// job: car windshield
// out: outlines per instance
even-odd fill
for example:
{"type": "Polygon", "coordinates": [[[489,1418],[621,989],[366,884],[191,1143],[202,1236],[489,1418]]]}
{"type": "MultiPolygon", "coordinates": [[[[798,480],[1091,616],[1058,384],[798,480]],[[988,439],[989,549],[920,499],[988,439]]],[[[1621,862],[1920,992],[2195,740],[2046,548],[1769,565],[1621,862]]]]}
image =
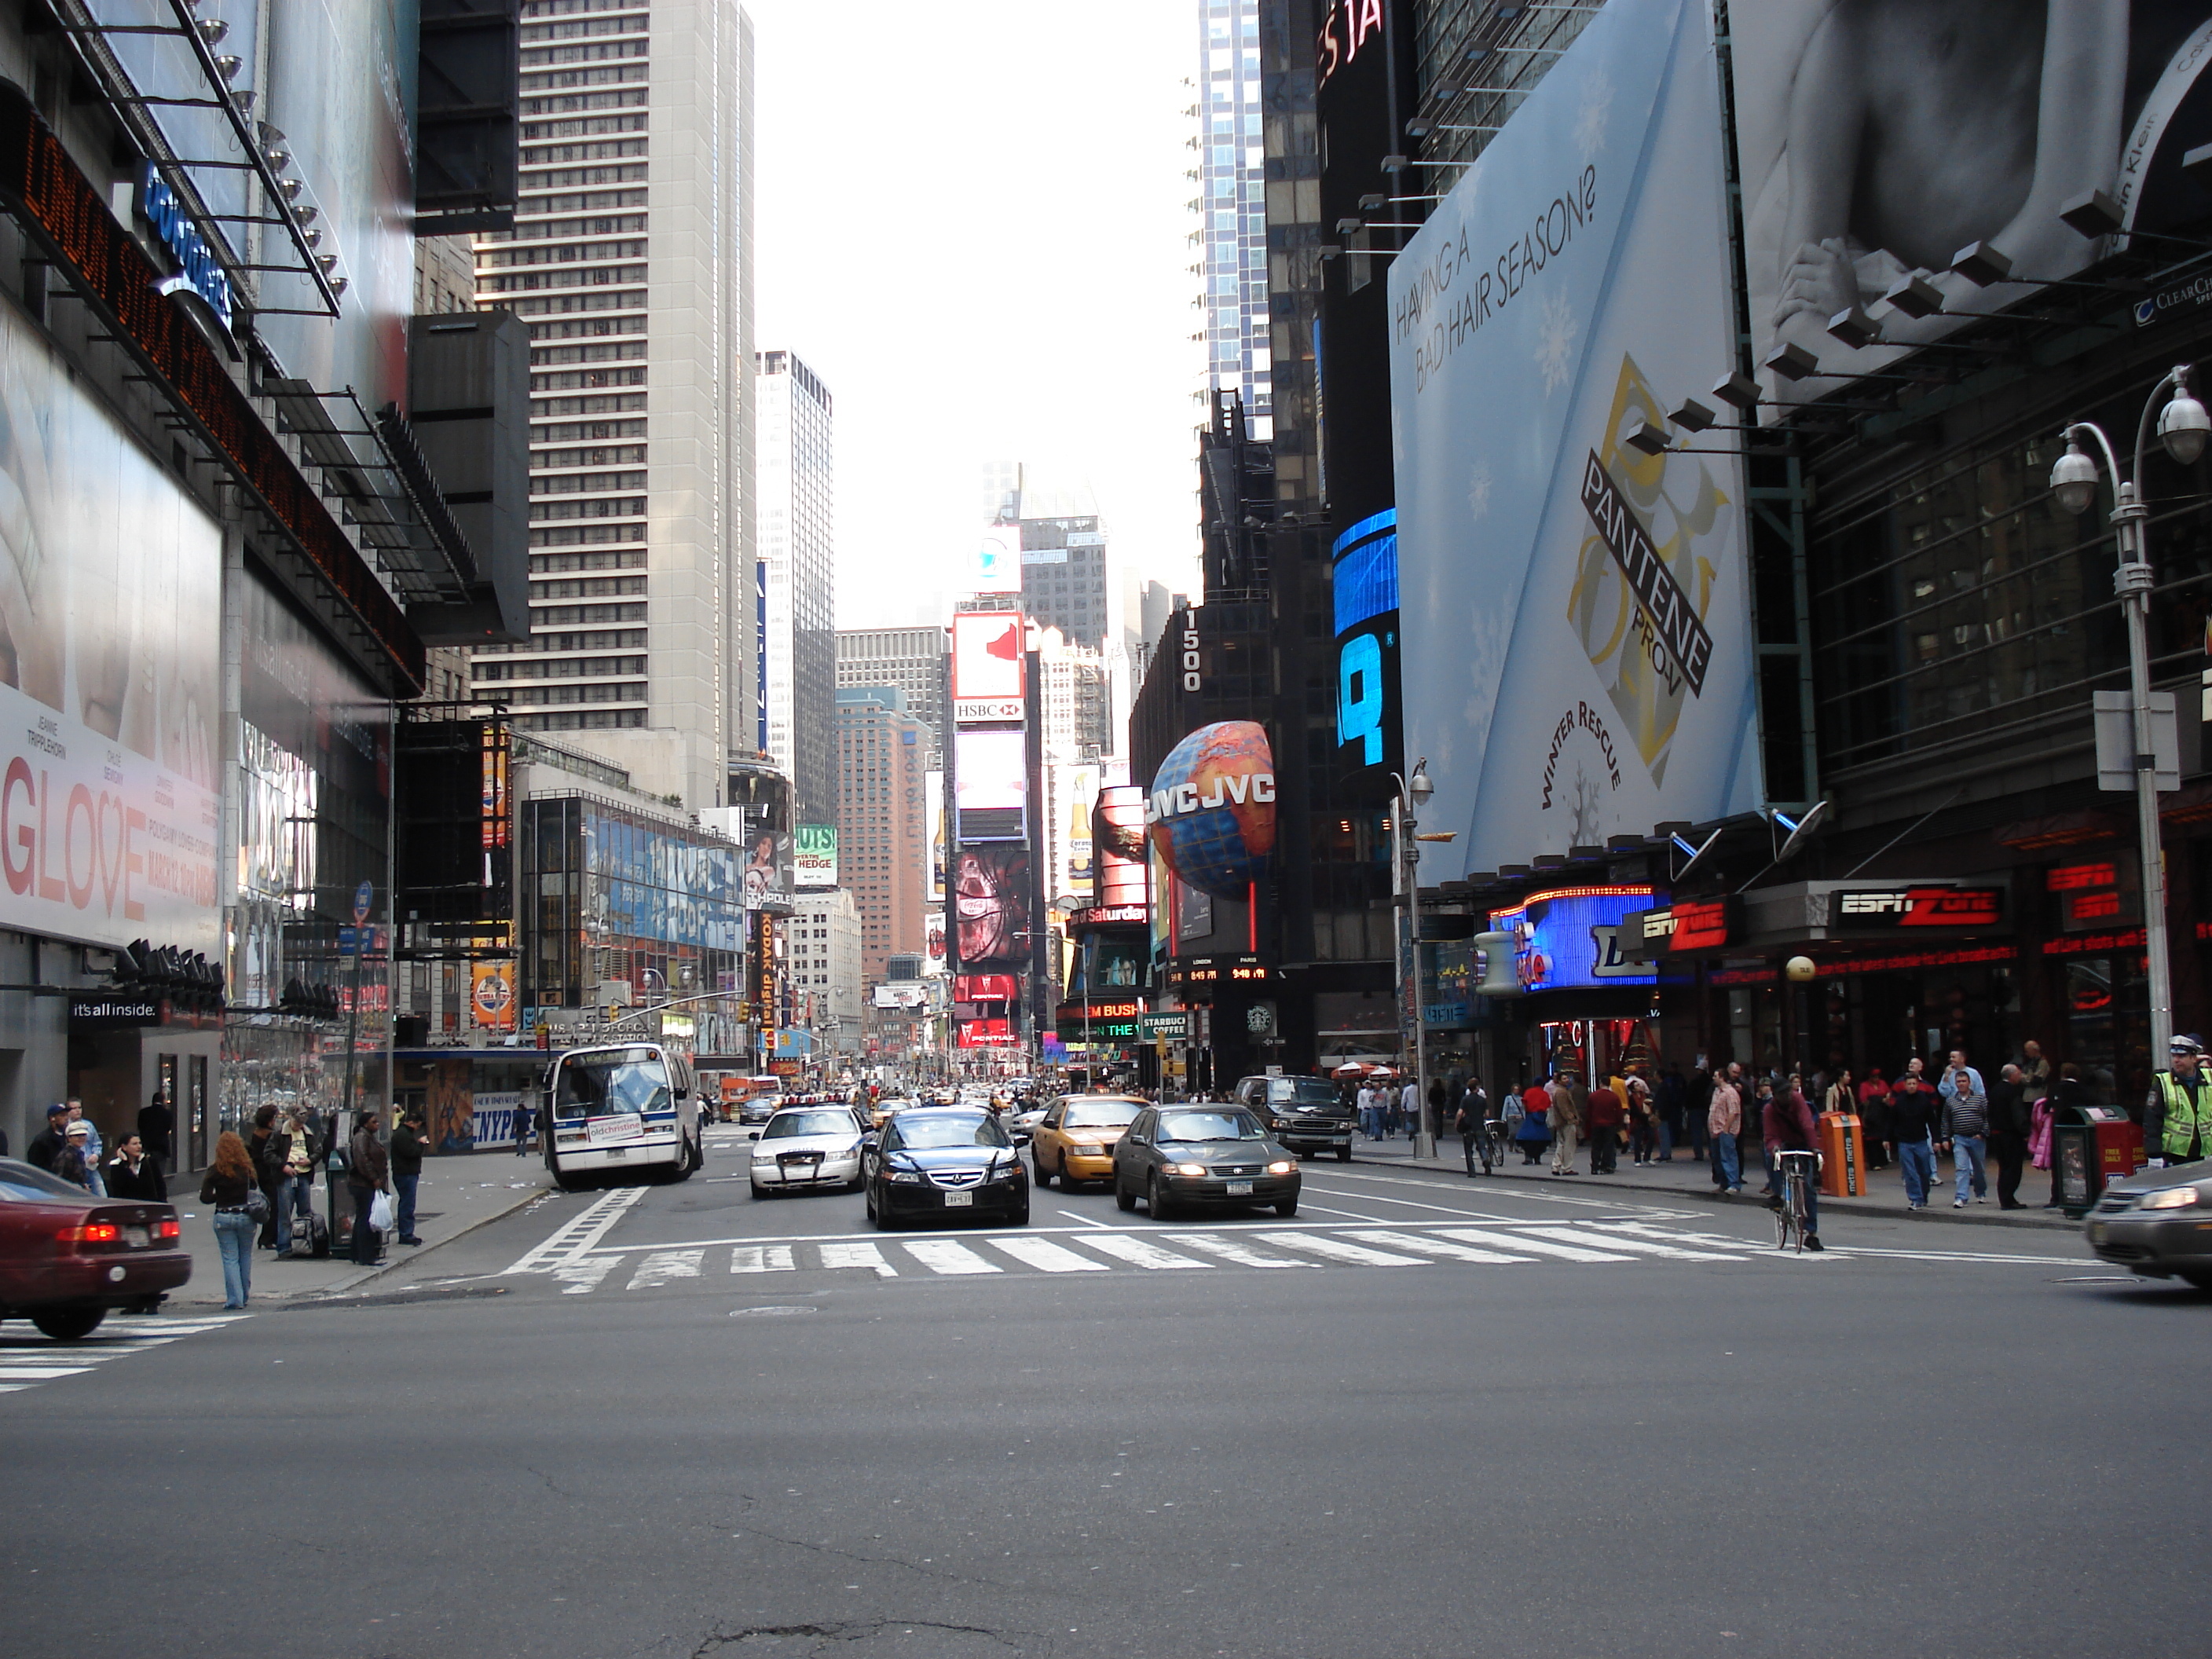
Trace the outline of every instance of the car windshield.
{"type": "Polygon", "coordinates": [[[1269,1080],[1267,1097],[1273,1104],[1328,1105],[1335,1103],[1337,1097],[1335,1091],[1332,1085],[1319,1079],[1277,1079],[1269,1080]]]}
{"type": "Polygon", "coordinates": [[[1126,1127],[1143,1108],[1143,1102],[1103,1098],[1092,1100],[1077,1100],[1069,1104],[1063,1120],[1066,1128],[1126,1127]]]}
{"type": "Polygon", "coordinates": [[[1162,1115],[1157,1139],[1163,1143],[1177,1143],[1255,1139],[1264,1139],[1264,1132],[1258,1121],[1248,1113],[1241,1111],[1184,1111],[1162,1115]]]}
{"type": "Polygon", "coordinates": [[[955,1112],[926,1113],[901,1116],[886,1133],[886,1149],[930,1150],[972,1146],[1006,1147],[1011,1145],[997,1118],[988,1113],[955,1112]]]}
{"type": "Polygon", "coordinates": [[[763,1131],[763,1139],[819,1135],[843,1135],[855,1133],[854,1122],[849,1111],[823,1109],[818,1110],[786,1111],[776,1115],[763,1131]]]}
{"type": "Polygon", "coordinates": [[[671,1103],[667,1064],[653,1048],[605,1051],[560,1062],[553,1115],[561,1119],[637,1115],[666,1109],[671,1103]]]}
{"type": "Polygon", "coordinates": [[[82,1200],[90,1196],[85,1188],[69,1182],[27,1164],[11,1159],[0,1159],[0,1201],[46,1202],[57,1196],[82,1200]]]}

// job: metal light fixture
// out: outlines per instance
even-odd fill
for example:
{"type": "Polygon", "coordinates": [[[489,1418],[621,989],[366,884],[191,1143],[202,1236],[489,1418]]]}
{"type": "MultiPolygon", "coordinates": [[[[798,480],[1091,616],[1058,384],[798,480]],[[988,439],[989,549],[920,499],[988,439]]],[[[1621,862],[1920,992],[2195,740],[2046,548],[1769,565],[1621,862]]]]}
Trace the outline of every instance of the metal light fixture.
{"type": "Polygon", "coordinates": [[[1827,323],[1826,332],[1846,346],[1856,349],[1879,343],[1882,337],[1881,325],[1869,318],[1864,310],[1856,305],[1833,314],[1827,323]]]}
{"type": "Polygon", "coordinates": [[[296,207],[295,210],[295,216],[302,227],[312,226],[319,216],[319,210],[313,204],[296,207]]]}
{"type": "Polygon", "coordinates": [[[2069,428],[2066,451],[2056,462],[2050,476],[2050,485],[2063,509],[2076,516],[2087,511],[2095,500],[2098,492],[2099,475],[2095,462],[2081,447],[2069,428]]]}
{"type": "Polygon", "coordinates": [[[1794,381],[1808,379],[1819,372],[1818,360],[1802,346],[1793,342],[1783,344],[1765,359],[1765,366],[1781,378],[1794,381]]]}
{"type": "Polygon", "coordinates": [[[1942,291],[1924,277],[1916,273],[1909,273],[1897,280],[1881,296],[1886,304],[1906,317],[1917,319],[1942,313],[1944,297],[1942,291]]]}
{"type": "Polygon", "coordinates": [[[297,179],[284,179],[278,181],[277,190],[288,203],[295,202],[304,189],[304,182],[297,179]]]}
{"type": "Polygon", "coordinates": [[[1717,420],[1716,411],[1694,398],[1686,398],[1668,416],[1672,423],[1692,433],[1703,432],[1714,425],[1717,420]]]}
{"type": "Polygon", "coordinates": [[[2174,393],[2160,411],[2157,431],[2170,458],[2184,465],[2193,465],[2204,451],[2209,434],[2212,434],[2212,417],[2189,390],[2187,368],[2177,368],[2174,393]]]}
{"type": "Polygon", "coordinates": [[[1433,785],[1425,770],[1425,757],[1418,761],[1408,787],[1408,792],[1416,807],[1424,809],[1434,793],[1433,785]]]}
{"type": "Polygon", "coordinates": [[[338,256],[334,252],[315,254],[316,262],[327,276],[335,270],[338,256]]]}
{"type": "Polygon", "coordinates": [[[210,46],[215,46],[226,38],[229,31],[229,25],[226,21],[216,18],[197,20],[195,27],[201,39],[210,46]]]}
{"type": "Polygon", "coordinates": [[[1418,140],[1429,135],[1432,129],[1432,124],[1426,119],[1414,119],[1404,123],[1404,130],[1407,137],[1418,140]]]}
{"type": "Polygon", "coordinates": [[[1951,272],[1979,287],[1988,287],[2006,281],[2011,276],[2013,263],[2011,258],[1985,241],[1977,240],[1957,252],[1949,268],[1951,272]]]}
{"type": "Polygon", "coordinates": [[[244,61],[241,57],[233,54],[216,56],[214,61],[218,73],[226,84],[234,81],[243,67],[244,61]]]}
{"type": "Polygon", "coordinates": [[[1655,457],[1666,453],[1672,447],[1671,438],[1664,428],[1638,417],[1632,428],[1625,433],[1622,442],[1645,455],[1655,457]]]}
{"type": "Polygon", "coordinates": [[[302,240],[307,246],[311,249],[319,246],[323,233],[319,229],[303,229],[302,240]]]}

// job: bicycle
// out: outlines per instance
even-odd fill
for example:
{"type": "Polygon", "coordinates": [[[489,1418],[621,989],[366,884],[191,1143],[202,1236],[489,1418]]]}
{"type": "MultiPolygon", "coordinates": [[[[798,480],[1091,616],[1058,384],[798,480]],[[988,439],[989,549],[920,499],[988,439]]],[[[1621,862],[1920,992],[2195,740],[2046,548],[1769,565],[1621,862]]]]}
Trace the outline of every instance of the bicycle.
{"type": "Polygon", "coordinates": [[[1498,1119],[1485,1120],[1473,1133],[1461,1133],[1467,1173],[1472,1178],[1476,1173],[1479,1158],[1482,1175],[1489,1175],[1503,1164],[1507,1143],[1504,1126],[1498,1119]]]}
{"type": "Polygon", "coordinates": [[[1783,1176],[1784,1188],[1779,1206],[1775,1210],[1778,1249],[1803,1251],[1808,1231],[1809,1182],[1819,1168],[1819,1153],[1806,1150],[1784,1150],[1776,1154],[1776,1163],[1783,1176]]]}

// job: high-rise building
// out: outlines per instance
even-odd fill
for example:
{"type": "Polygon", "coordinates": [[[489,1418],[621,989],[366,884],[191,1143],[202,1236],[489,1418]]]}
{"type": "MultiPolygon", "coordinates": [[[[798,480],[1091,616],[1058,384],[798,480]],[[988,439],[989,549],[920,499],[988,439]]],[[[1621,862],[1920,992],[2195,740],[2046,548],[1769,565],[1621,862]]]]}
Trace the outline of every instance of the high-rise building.
{"type": "Polygon", "coordinates": [[[799,894],[794,901],[794,915],[784,929],[788,943],[787,962],[802,1024],[820,1033],[824,1044],[842,1052],[858,1052],[864,1030],[863,933],[858,902],[852,891],[842,890],[799,894]]]}
{"type": "Polygon", "coordinates": [[[931,728],[905,706],[904,692],[896,686],[842,688],[837,692],[840,884],[854,896],[861,927],[863,980],[871,986],[884,978],[886,959],[892,952],[921,956],[926,949],[926,865],[925,780],[931,756],[931,728]]]}
{"type": "Polygon", "coordinates": [[[1273,411],[1265,154],[1262,125],[1261,0],[1200,0],[1200,69],[1196,78],[1200,196],[1193,204],[1202,222],[1192,239],[1202,253],[1194,268],[1202,272],[1208,386],[1214,390],[1241,390],[1259,439],[1269,437],[1273,411]]]}
{"type": "Polygon", "coordinates": [[[1087,490],[1080,497],[1049,504],[1090,509],[1022,518],[1021,605],[1025,613],[1039,624],[1059,629],[1067,640],[1097,652],[1103,649],[1108,636],[1109,591],[1107,538],[1087,490]]]}
{"type": "Polygon", "coordinates": [[[477,301],[519,313],[532,335],[532,639],[476,653],[477,695],[504,698],[523,731],[560,731],[629,771],[643,788],[679,795],[693,811],[724,804],[727,757],[756,745],[756,599],[752,465],[751,26],[732,0],[523,0],[521,58],[521,192],[514,229],[482,237],[477,246],[477,301]]]}
{"type": "Polygon", "coordinates": [[[839,689],[895,685],[905,694],[904,708],[921,719],[931,729],[933,755],[945,729],[946,636],[941,627],[841,630],[836,635],[836,684],[839,689]]]}
{"type": "Polygon", "coordinates": [[[817,375],[791,352],[770,350],[758,358],[757,512],[760,606],[757,744],[792,780],[795,823],[835,823],[835,774],[831,759],[837,668],[834,607],[833,461],[830,394],[817,375]]]}

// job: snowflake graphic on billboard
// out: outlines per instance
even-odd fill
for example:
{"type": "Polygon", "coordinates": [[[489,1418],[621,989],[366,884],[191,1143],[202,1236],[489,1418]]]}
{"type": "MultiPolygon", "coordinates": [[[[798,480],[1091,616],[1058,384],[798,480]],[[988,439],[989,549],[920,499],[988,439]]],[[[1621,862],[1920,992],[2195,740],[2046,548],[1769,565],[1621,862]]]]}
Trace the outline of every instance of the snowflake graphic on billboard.
{"type": "Polygon", "coordinates": [[[1534,360],[1543,379],[1547,394],[1565,386],[1571,377],[1573,343],[1580,330],[1565,295],[1556,290],[1546,296],[1537,324],[1537,344],[1534,360]]]}
{"type": "Polygon", "coordinates": [[[1493,477],[1486,463],[1477,462],[1468,472],[1467,500],[1470,520],[1479,521],[1486,517],[1489,512],[1493,477]]]}
{"type": "Polygon", "coordinates": [[[1594,155],[1603,145],[1614,89],[1610,77],[1601,72],[1593,74],[1584,83],[1575,131],[1575,141],[1582,155],[1594,155]]]}

